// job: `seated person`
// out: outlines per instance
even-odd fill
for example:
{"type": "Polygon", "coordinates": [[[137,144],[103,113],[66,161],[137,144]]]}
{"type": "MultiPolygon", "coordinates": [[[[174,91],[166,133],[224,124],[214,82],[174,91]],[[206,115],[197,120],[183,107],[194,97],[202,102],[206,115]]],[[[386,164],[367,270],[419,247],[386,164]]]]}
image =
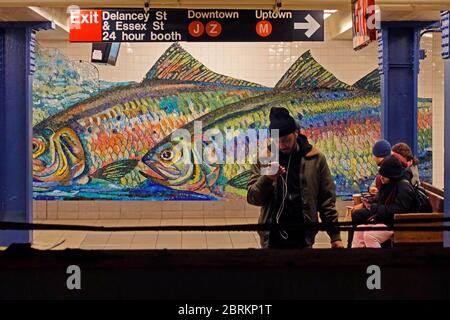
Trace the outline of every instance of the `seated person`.
{"type": "MultiPolygon", "coordinates": [[[[384,159],[392,153],[391,149],[391,145],[387,140],[381,139],[382,140],[378,140],[373,146],[372,149],[372,153],[374,161],[378,167],[380,166],[384,159]]],[[[375,178],[373,182],[369,188],[369,193],[374,194],[378,193],[377,184],[377,179],[375,178]]]]}
{"type": "Polygon", "coordinates": [[[404,158],[406,162],[406,166],[408,170],[411,174],[411,182],[413,185],[420,184],[419,172],[418,165],[418,161],[416,157],[412,154],[412,151],[410,147],[405,143],[398,143],[393,146],[392,147],[392,154],[395,155],[400,155],[404,158]]]}
{"type": "MultiPolygon", "coordinates": [[[[393,222],[394,214],[401,213],[413,212],[416,205],[416,199],[415,192],[411,183],[408,178],[409,176],[402,164],[395,156],[392,155],[385,158],[380,167],[379,173],[382,184],[378,193],[373,202],[363,201],[363,203],[354,207],[352,216],[357,216],[361,220],[365,220],[365,223],[357,227],[378,226],[392,226],[393,222]]],[[[368,247],[371,248],[380,248],[382,243],[386,241],[392,237],[394,231],[375,231],[356,231],[352,243],[352,248],[368,247]]]]}
{"type": "MultiPolygon", "coordinates": [[[[379,168],[383,162],[385,158],[391,155],[395,156],[402,164],[404,168],[408,168],[409,166],[407,158],[403,154],[403,152],[397,152],[398,148],[391,150],[391,144],[386,140],[378,140],[374,145],[372,151],[374,160],[379,168]]],[[[376,195],[382,184],[380,179],[380,175],[377,175],[369,188],[369,194],[376,195]]],[[[409,175],[408,180],[412,180],[413,176],[412,170],[407,170],[409,175]]]]}
{"type": "MultiPolygon", "coordinates": [[[[373,145],[372,150],[373,159],[377,166],[380,167],[383,161],[386,157],[390,156],[392,152],[391,149],[391,144],[386,140],[382,139],[379,140],[373,145]]],[[[369,193],[372,195],[376,195],[381,185],[381,181],[379,175],[377,175],[369,188],[369,193]]],[[[365,217],[359,216],[356,214],[352,213],[352,222],[353,226],[355,226],[366,223],[365,217]]],[[[347,244],[347,248],[351,248],[354,232],[349,230],[348,235],[347,244]]]]}

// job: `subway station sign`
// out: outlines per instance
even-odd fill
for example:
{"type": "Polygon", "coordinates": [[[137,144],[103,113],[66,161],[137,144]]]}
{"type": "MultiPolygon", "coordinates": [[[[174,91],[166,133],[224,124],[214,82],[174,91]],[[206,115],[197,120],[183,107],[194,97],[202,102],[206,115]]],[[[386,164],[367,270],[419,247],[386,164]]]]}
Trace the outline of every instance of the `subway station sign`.
{"type": "Polygon", "coordinates": [[[324,26],[323,11],[290,11],[284,10],[276,12],[269,10],[230,10],[154,9],[146,11],[142,9],[84,9],[70,12],[70,42],[163,42],[186,41],[209,42],[207,41],[225,42],[286,41],[324,41],[324,26]]]}

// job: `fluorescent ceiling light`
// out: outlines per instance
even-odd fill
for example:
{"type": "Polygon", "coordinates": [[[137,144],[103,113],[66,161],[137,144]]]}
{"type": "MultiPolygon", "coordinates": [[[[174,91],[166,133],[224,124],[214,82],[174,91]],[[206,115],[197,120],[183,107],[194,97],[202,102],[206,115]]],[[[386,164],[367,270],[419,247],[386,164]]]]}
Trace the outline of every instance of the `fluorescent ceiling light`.
{"type": "Polygon", "coordinates": [[[338,11],[336,10],[324,10],[324,19],[326,19],[332,15],[334,13],[338,11]]]}

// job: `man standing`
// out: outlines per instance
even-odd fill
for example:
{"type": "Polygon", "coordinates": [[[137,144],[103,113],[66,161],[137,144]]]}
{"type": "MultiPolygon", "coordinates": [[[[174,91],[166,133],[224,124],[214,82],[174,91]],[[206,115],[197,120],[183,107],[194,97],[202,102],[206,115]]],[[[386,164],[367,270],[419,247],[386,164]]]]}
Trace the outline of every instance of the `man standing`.
{"type": "MultiPolygon", "coordinates": [[[[285,108],[273,107],[270,112],[270,130],[277,129],[279,133],[279,165],[278,172],[273,175],[261,175],[261,164],[252,166],[252,174],[248,183],[247,201],[250,204],[262,207],[259,223],[279,224],[318,222],[318,212],[323,223],[333,223],[338,221],[338,216],[335,206],[335,185],[333,181],[324,155],[311,145],[310,145],[305,135],[300,134],[294,119],[285,108]]],[[[299,230],[291,231],[280,230],[271,232],[265,231],[259,233],[261,240],[261,248],[303,248],[312,247],[317,232],[312,230],[303,231],[299,230]]],[[[328,231],[332,248],[344,248],[338,231],[328,231]]]]}

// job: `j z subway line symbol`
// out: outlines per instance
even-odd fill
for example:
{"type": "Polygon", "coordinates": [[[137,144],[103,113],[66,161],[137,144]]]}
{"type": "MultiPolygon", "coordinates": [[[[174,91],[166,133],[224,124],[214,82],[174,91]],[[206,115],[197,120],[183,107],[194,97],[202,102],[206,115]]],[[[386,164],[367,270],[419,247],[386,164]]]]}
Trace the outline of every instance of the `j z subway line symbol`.
{"type": "Polygon", "coordinates": [[[304,29],[302,30],[306,30],[305,35],[309,38],[314,35],[321,26],[309,13],[305,18],[306,22],[295,22],[294,25],[294,29],[299,30],[304,29]]]}

